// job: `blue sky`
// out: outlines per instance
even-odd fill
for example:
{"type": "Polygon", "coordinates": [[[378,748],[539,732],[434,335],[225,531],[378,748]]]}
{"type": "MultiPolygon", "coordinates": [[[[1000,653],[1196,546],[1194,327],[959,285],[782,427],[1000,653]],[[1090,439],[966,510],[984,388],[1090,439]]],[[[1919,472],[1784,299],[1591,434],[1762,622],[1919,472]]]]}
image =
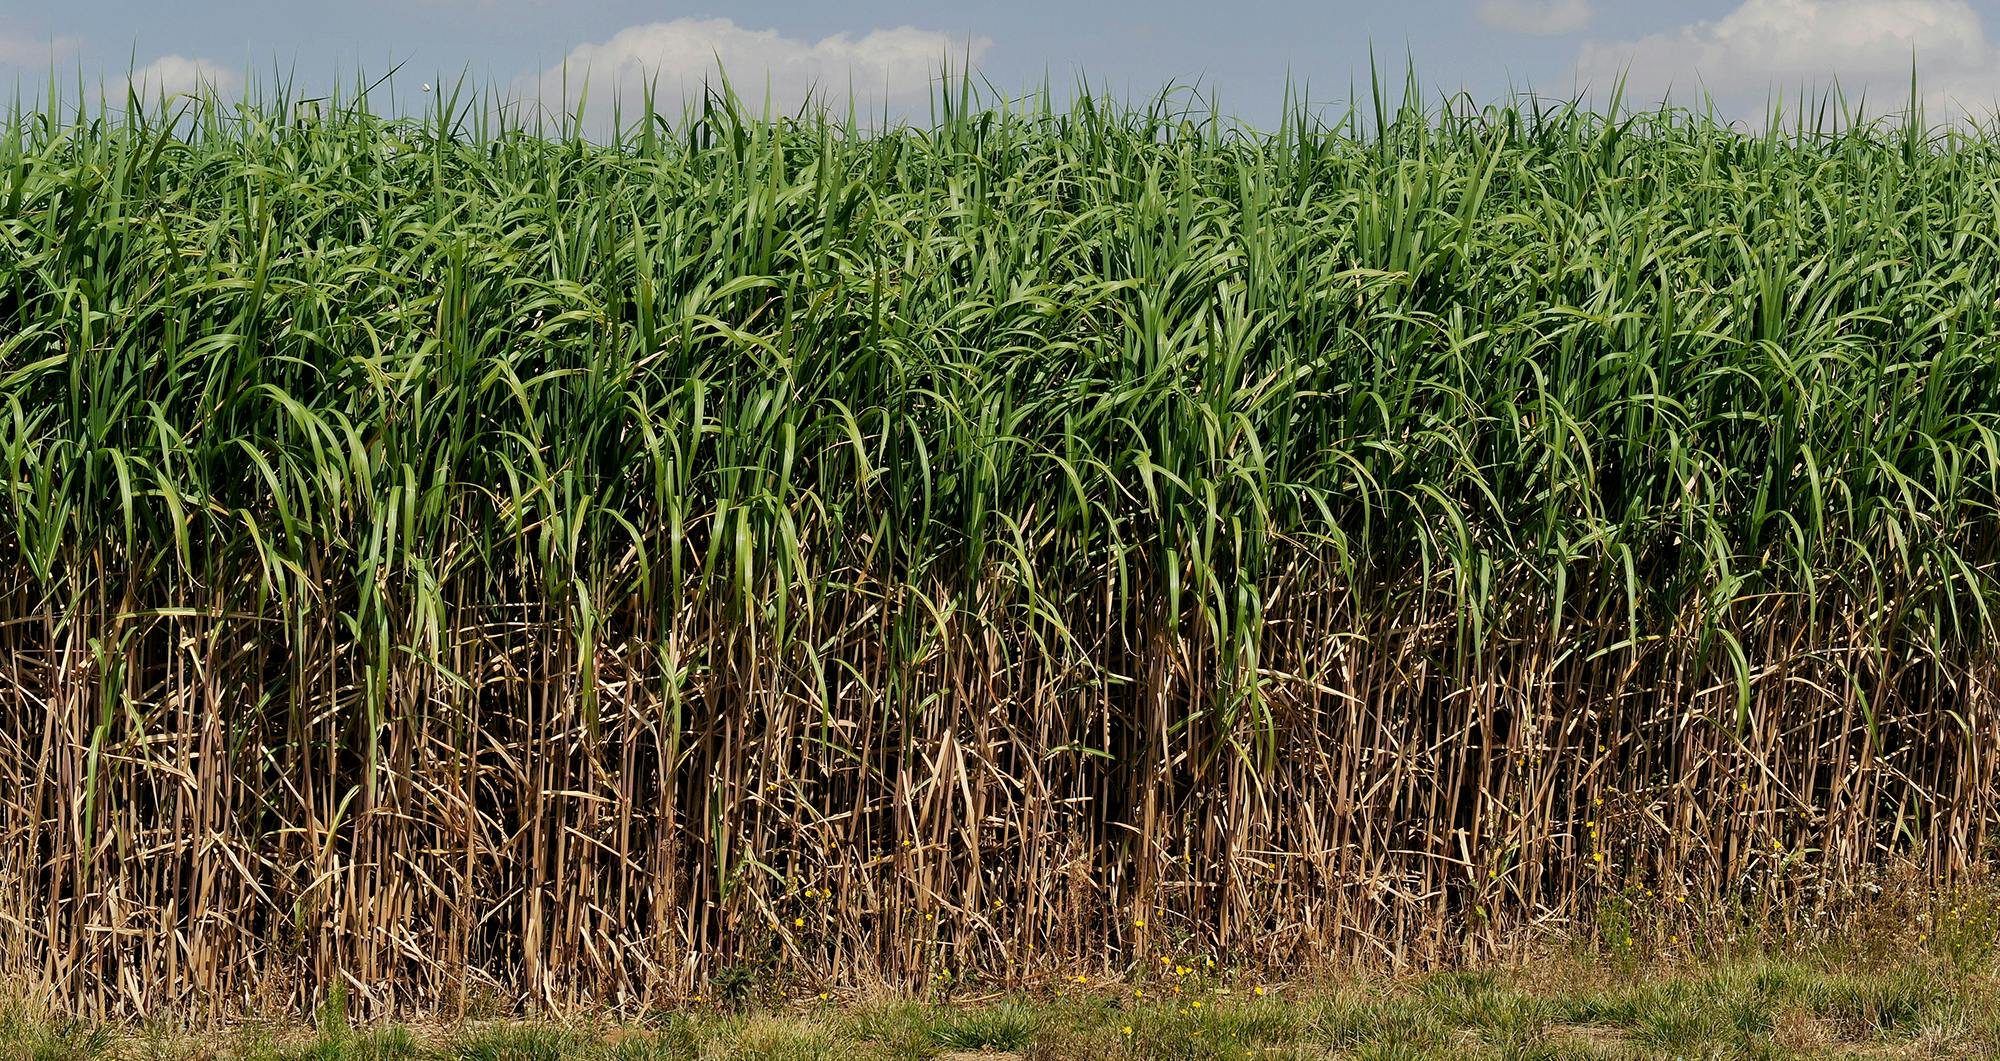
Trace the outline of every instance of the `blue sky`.
{"type": "Polygon", "coordinates": [[[1315,98],[1344,98],[1351,78],[1365,79],[1370,45],[1397,71],[1407,50],[1428,85],[1490,99],[1516,85],[1562,95],[1625,72],[1642,98],[1704,86],[1730,110],[1753,114],[1771,89],[1840,80],[1888,106],[1903,99],[1914,54],[1932,106],[1989,110],[2000,95],[2000,0],[1693,0],[1638,4],[1625,0],[1319,0],[1202,0],[1011,0],[1007,3],[909,0],[684,2],[660,0],[90,0],[0,0],[0,82],[44,85],[52,61],[71,85],[78,75],[121,91],[130,70],[152,90],[182,91],[204,80],[228,91],[280,67],[310,86],[407,62],[399,89],[463,71],[518,93],[558,93],[562,68],[590,71],[594,95],[656,76],[670,96],[701,76],[718,55],[741,86],[788,103],[814,83],[907,107],[920,99],[941,54],[972,55],[979,70],[1003,89],[1027,88],[1047,75],[1065,90],[1080,71],[1122,93],[1144,96],[1168,82],[1198,83],[1219,93],[1224,109],[1259,123],[1275,115],[1287,75],[1312,85],[1315,98]]]}

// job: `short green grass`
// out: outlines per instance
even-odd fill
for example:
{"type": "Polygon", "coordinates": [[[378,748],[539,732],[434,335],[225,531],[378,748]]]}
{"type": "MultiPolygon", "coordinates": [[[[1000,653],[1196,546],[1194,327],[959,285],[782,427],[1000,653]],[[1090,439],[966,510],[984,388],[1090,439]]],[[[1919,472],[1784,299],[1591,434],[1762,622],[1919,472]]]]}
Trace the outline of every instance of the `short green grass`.
{"type": "Polygon", "coordinates": [[[0,1056],[65,1061],[105,1058],[272,1061],[906,1061],[985,1058],[1203,1061],[1341,1058],[1600,1058],[1987,1057],[2000,1053],[2000,982],[1991,972],[1924,962],[1859,962],[1847,953],[1793,958],[1749,957],[1669,964],[1552,959],[1505,969],[1440,972],[1393,980],[1271,985],[1189,978],[1178,992],[1114,981],[973,1003],[863,997],[770,1004],[751,1010],[696,1007],[626,1023],[490,1023],[455,1027],[350,1026],[326,1009],[313,1024],[293,1029],[254,1026],[204,1032],[33,1020],[18,1009],[0,1018],[0,1056]]]}

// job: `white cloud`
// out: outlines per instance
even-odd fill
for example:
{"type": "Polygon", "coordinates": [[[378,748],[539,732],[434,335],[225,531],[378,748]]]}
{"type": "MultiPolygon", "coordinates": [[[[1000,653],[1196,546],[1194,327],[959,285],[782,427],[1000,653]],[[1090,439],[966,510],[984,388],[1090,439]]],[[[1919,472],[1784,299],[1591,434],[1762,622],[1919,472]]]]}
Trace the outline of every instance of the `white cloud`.
{"type": "Polygon", "coordinates": [[[0,67],[17,68],[31,70],[48,67],[51,63],[74,54],[81,45],[81,39],[76,37],[33,38],[25,34],[13,34],[0,29],[0,67]]]}
{"type": "Polygon", "coordinates": [[[1963,0],[1744,0],[1736,9],[1714,21],[1700,21],[1628,42],[1585,42],[1578,57],[1578,74],[1600,88],[1621,73],[1628,74],[1628,95],[1651,103],[1672,90],[1676,98],[1692,104],[1703,90],[1723,101],[1747,102],[1775,89],[1789,93],[1803,86],[1825,89],[1837,78],[1851,100],[1866,88],[1872,113],[1892,109],[1905,98],[1913,59],[1929,105],[1986,113],[1999,83],[1995,50],[1988,43],[1980,15],[1963,0]]]}
{"type": "Polygon", "coordinates": [[[1591,0],[1479,0],[1476,11],[1479,20],[1489,27],[1505,31],[1538,35],[1556,35],[1574,32],[1588,25],[1593,13],[1591,0]]]}
{"type": "Polygon", "coordinates": [[[163,56],[131,73],[129,83],[143,97],[151,98],[159,95],[198,94],[209,91],[224,99],[229,99],[242,92],[243,82],[240,74],[209,59],[184,57],[176,54],[163,56]]]}
{"type": "Polygon", "coordinates": [[[948,62],[956,66],[977,62],[992,43],[986,37],[965,38],[906,26],[875,30],[858,37],[843,32],[814,41],[743,27],[726,18],[683,19],[627,27],[605,41],[575,47],[563,61],[518,85],[523,94],[557,107],[565,92],[573,102],[587,78],[591,100],[605,103],[615,92],[633,107],[647,83],[656,83],[659,105],[670,109],[690,95],[698,95],[720,66],[738,95],[754,107],[761,106],[768,92],[773,107],[792,110],[814,92],[843,107],[851,89],[857,99],[874,103],[908,103],[925,98],[932,78],[948,62]]]}

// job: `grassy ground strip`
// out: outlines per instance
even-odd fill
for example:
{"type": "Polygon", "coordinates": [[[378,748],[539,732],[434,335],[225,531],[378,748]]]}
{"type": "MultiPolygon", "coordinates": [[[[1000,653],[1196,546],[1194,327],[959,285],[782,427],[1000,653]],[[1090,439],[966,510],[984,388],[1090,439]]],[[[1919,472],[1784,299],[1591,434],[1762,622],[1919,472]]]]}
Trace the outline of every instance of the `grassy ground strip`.
{"type": "Polygon", "coordinates": [[[696,1006],[628,1024],[475,1023],[458,1027],[350,1026],[336,1004],[323,1008],[314,1027],[247,1024],[220,1033],[39,1021],[17,1012],[0,1021],[0,1049],[5,1056],[66,1061],[98,1058],[395,1059],[562,1061],[581,1059],[773,1061],[931,1059],[1259,1059],[1304,1058],[1989,1057],[2000,1053],[2000,979],[1938,963],[1876,964],[1824,956],[1812,959],[1755,958],[1672,964],[1607,961],[1542,963],[1504,971],[1446,972],[1399,980],[1335,985],[1205,985],[1164,991],[1114,983],[1072,985],[1058,992],[953,1002],[821,996],[743,1010],[696,1006]]]}

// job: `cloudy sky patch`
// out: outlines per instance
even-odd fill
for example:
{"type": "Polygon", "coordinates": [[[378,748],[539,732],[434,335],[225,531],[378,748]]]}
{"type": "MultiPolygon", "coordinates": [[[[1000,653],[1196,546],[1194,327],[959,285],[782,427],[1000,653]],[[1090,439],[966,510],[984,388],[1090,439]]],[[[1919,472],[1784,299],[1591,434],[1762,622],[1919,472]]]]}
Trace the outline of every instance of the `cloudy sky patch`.
{"type": "Polygon", "coordinates": [[[1625,41],[1589,41],[1581,47],[1577,67],[1582,78],[1602,84],[1623,75],[1634,98],[1653,100],[1672,90],[1677,98],[1691,99],[1703,89],[1736,103],[1777,89],[1790,93],[1802,87],[1823,89],[1836,79],[1854,95],[1864,90],[1886,107],[1904,101],[1914,60],[1934,106],[1954,98],[1971,106],[1992,93],[1995,56],[1987,38],[1982,12],[1963,0],[1745,0],[1718,18],[1698,20],[1625,41]]]}
{"type": "Polygon", "coordinates": [[[422,83],[467,81],[548,100],[589,80],[593,101],[636,100],[642,85],[655,81],[667,107],[696,90],[720,62],[744,98],[790,110],[815,90],[836,106],[883,103],[921,118],[930,81],[944,61],[971,62],[996,89],[1012,94],[1048,87],[1061,99],[1083,85],[1140,100],[1171,84],[1212,96],[1225,113],[1273,125],[1289,92],[1338,111],[1350,96],[1366,107],[1371,59],[1399,85],[1406,55],[1427,87],[1493,101],[1520,89],[1560,98],[1628,76],[1633,99],[1707,87],[1726,107],[1755,116],[1770,92],[1831,85],[1885,104],[1904,97],[1914,54],[1930,102],[1986,103],[2000,84],[1992,31],[2000,0],[1690,0],[1646,4],[1612,0],[1260,0],[1223,7],[1140,0],[1017,0],[1001,5],[960,0],[851,0],[837,5],[785,0],[746,0],[706,7],[667,0],[348,0],[338,4],[244,0],[197,0],[171,5],[130,0],[67,0],[62,4],[0,5],[0,86],[91,83],[120,92],[128,71],[175,91],[204,79],[226,89],[276,74],[309,93],[402,67],[387,91],[414,105],[422,83]]]}
{"type": "Polygon", "coordinates": [[[190,95],[212,92],[225,99],[238,95],[245,85],[240,72],[210,59],[166,54],[133,71],[128,78],[128,83],[143,97],[190,95]]]}
{"type": "Polygon", "coordinates": [[[778,110],[793,112],[810,97],[844,106],[850,95],[863,104],[906,104],[928,98],[934,78],[947,68],[980,63],[992,44],[989,38],[954,39],[951,34],[909,26],[831,34],[815,39],[744,26],[726,18],[683,18],[628,27],[602,41],[577,45],[562,59],[521,84],[522,93],[550,104],[578,97],[587,83],[592,97],[608,101],[613,94],[632,105],[651,87],[661,108],[670,111],[725,73],[737,94],[755,107],[768,100],[778,110]]]}

